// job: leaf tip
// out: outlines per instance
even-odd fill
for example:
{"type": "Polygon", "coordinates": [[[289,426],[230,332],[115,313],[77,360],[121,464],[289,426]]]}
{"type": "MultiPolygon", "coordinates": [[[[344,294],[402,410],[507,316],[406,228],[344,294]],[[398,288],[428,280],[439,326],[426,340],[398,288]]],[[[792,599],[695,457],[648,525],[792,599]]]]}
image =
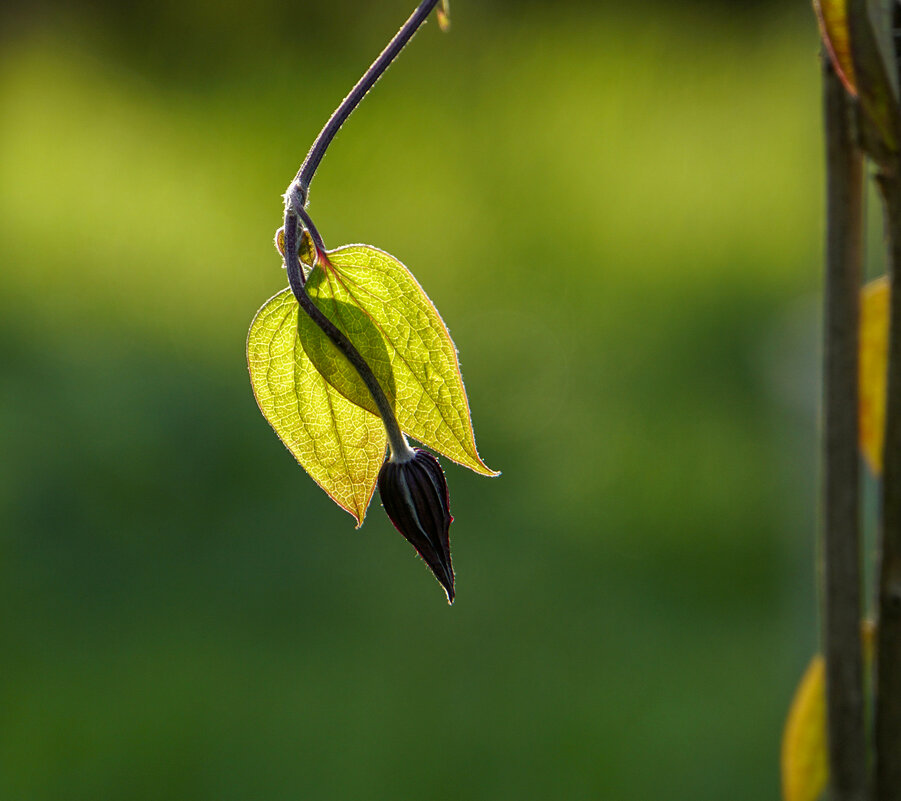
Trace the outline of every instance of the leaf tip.
{"type": "Polygon", "coordinates": [[[501,476],[501,471],[497,471],[487,466],[487,465],[476,450],[474,446],[471,454],[475,466],[467,464],[467,466],[475,472],[481,475],[492,478],[501,476]]]}
{"type": "Polygon", "coordinates": [[[338,493],[329,488],[327,488],[318,481],[317,482],[333,502],[353,518],[355,523],[355,530],[359,530],[364,522],[373,493],[370,493],[369,498],[364,505],[361,505],[359,498],[341,498],[338,493]]]}

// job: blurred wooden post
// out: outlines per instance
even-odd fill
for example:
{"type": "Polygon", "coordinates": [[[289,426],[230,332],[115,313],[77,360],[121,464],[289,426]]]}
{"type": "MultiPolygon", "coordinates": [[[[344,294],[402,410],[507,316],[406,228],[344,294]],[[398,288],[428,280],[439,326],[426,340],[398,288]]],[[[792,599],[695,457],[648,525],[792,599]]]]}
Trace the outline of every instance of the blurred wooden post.
{"type": "Polygon", "coordinates": [[[886,408],[876,603],[877,626],[874,687],[874,793],[876,801],[901,801],[901,160],[898,155],[901,138],[901,112],[897,91],[898,57],[892,45],[892,32],[895,4],[874,3],[874,14],[868,13],[868,0],[847,0],[849,38],[858,84],[861,138],[878,169],[877,180],[883,199],[890,293],[886,408]]]}
{"type": "Polygon", "coordinates": [[[853,134],[852,120],[853,106],[827,55],[822,58],[826,161],[827,220],[825,266],[823,451],[824,455],[822,556],[823,560],[823,625],[826,666],[829,763],[832,801],[864,801],[868,795],[861,644],[861,580],[858,427],[858,371],[859,297],[862,251],[862,158],[853,134]]]}

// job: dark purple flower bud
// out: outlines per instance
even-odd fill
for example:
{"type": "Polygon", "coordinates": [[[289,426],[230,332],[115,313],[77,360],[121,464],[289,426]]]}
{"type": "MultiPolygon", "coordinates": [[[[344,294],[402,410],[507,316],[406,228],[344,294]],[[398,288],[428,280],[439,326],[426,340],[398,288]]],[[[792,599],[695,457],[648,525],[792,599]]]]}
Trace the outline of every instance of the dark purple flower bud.
{"type": "Polygon", "coordinates": [[[454,577],[449,546],[449,528],[452,518],[449,508],[449,494],[443,471],[436,458],[424,450],[415,448],[412,457],[406,461],[392,462],[389,458],[382,466],[378,479],[378,486],[383,505],[394,526],[412,544],[445,589],[450,604],[454,602],[454,577]]]}

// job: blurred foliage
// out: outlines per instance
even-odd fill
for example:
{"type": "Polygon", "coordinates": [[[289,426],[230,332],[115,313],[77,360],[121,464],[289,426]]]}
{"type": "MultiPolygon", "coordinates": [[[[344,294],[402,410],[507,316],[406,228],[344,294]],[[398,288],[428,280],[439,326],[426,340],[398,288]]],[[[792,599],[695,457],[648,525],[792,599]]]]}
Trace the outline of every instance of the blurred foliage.
{"type": "Polygon", "coordinates": [[[312,210],[329,246],[363,240],[387,249],[416,271],[459,345],[482,456],[505,473],[492,483],[449,465],[459,600],[447,609],[427,572],[376,506],[361,532],[305,476],[256,411],[244,361],[244,338],[254,310],[287,283],[272,244],[284,190],[320,125],[408,10],[406,3],[275,5],[274,0],[227,11],[198,4],[146,4],[119,21],[125,5],[40,6],[6,28],[0,59],[0,783],[3,801],[78,799],[693,799],[776,797],[781,722],[792,686],[813,646],[812,570],[816,313],[821,227],[817,36],[809,11],[774,7],[753,16],[656,5],[652,14],[591,4],[455,4],[451,35],[429,24],[338,136],[313,186],[312,210]]]}
{"type": "MultiPolygon", "coordinates": [[[[827,736],[826,683],[826,665],[823,655],[818,653],[812,658],[799,683],[791,703],[783,732],[781,751],[782,801],[816,801],[821,798],[829,781],[829,764],[827,736]]],[[[865,676],[872,675],[875,634],[876,630],[874,621],[866,620],[861,624],[863,671],[865,676]]],[[[869,687],[866,693],[868,705],[872,701],[869,687]]]]}
{"type": "Polygon", "coordinates": [[[826,722],[825,660],[821,654],[816,654],[805,671],[793,697],[783,732],[781,755],[782,801],[818,801],[823,793],[829,780],[826,722]]]}
{"type": "Polygon", "coordinates": [[[868,466],[874,475],[881,475],[883,467],[883,455],[887,394],[889,319],[890,289],[887,276],[883,276],[865,284],[861,292],[859,360],[859,425],[860,448],[868,466]]]}

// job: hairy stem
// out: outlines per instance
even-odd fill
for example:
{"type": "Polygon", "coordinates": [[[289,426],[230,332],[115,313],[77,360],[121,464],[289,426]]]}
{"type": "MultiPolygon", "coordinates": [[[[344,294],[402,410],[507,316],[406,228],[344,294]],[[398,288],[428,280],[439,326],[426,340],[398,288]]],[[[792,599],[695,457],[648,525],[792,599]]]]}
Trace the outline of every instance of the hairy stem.
{"type": "Polygon", "coordinates": [[[286,192],[286,200],[297,210],[305,206],[311,181],[328,147],[340,128],[392,62],[404,48],[440,0],[423,0],[333,113],[317,137],[309,151],[299,171],[286,192]]]}
{"type": "Polygon", "coordinates": [[[858,368],[859,300],[862,253],[862,157],[852,136],[852,104],[828,57],[822,59],[826,160],[827,228],[825,261],[824,366],[824,415],[822,444],[824,456],[822,545],[823,569],[823,633],[826,668],[829,768],[832,801],[864,801],[867,794],[867,773],[861,641],[861,577],[858,430],[858,368]]]}
{"type": "MultiPolygon", "coordinates": [[[[334,325],[312,301],[306,291],[303,274],[297,254],[298,217],[290,208],[285,214],[285,259],[289,284],[301,308],[329,338],[357,371],[371,395],[385,426],[393,461],[405,461],[412,457],[412,451],[400,428],[390,402],[368,364],[343,332],[334,325]]],[[[311,234],[316,244],[319,259],[327,259],[321,239],[314,228],[311,234]]]]}

